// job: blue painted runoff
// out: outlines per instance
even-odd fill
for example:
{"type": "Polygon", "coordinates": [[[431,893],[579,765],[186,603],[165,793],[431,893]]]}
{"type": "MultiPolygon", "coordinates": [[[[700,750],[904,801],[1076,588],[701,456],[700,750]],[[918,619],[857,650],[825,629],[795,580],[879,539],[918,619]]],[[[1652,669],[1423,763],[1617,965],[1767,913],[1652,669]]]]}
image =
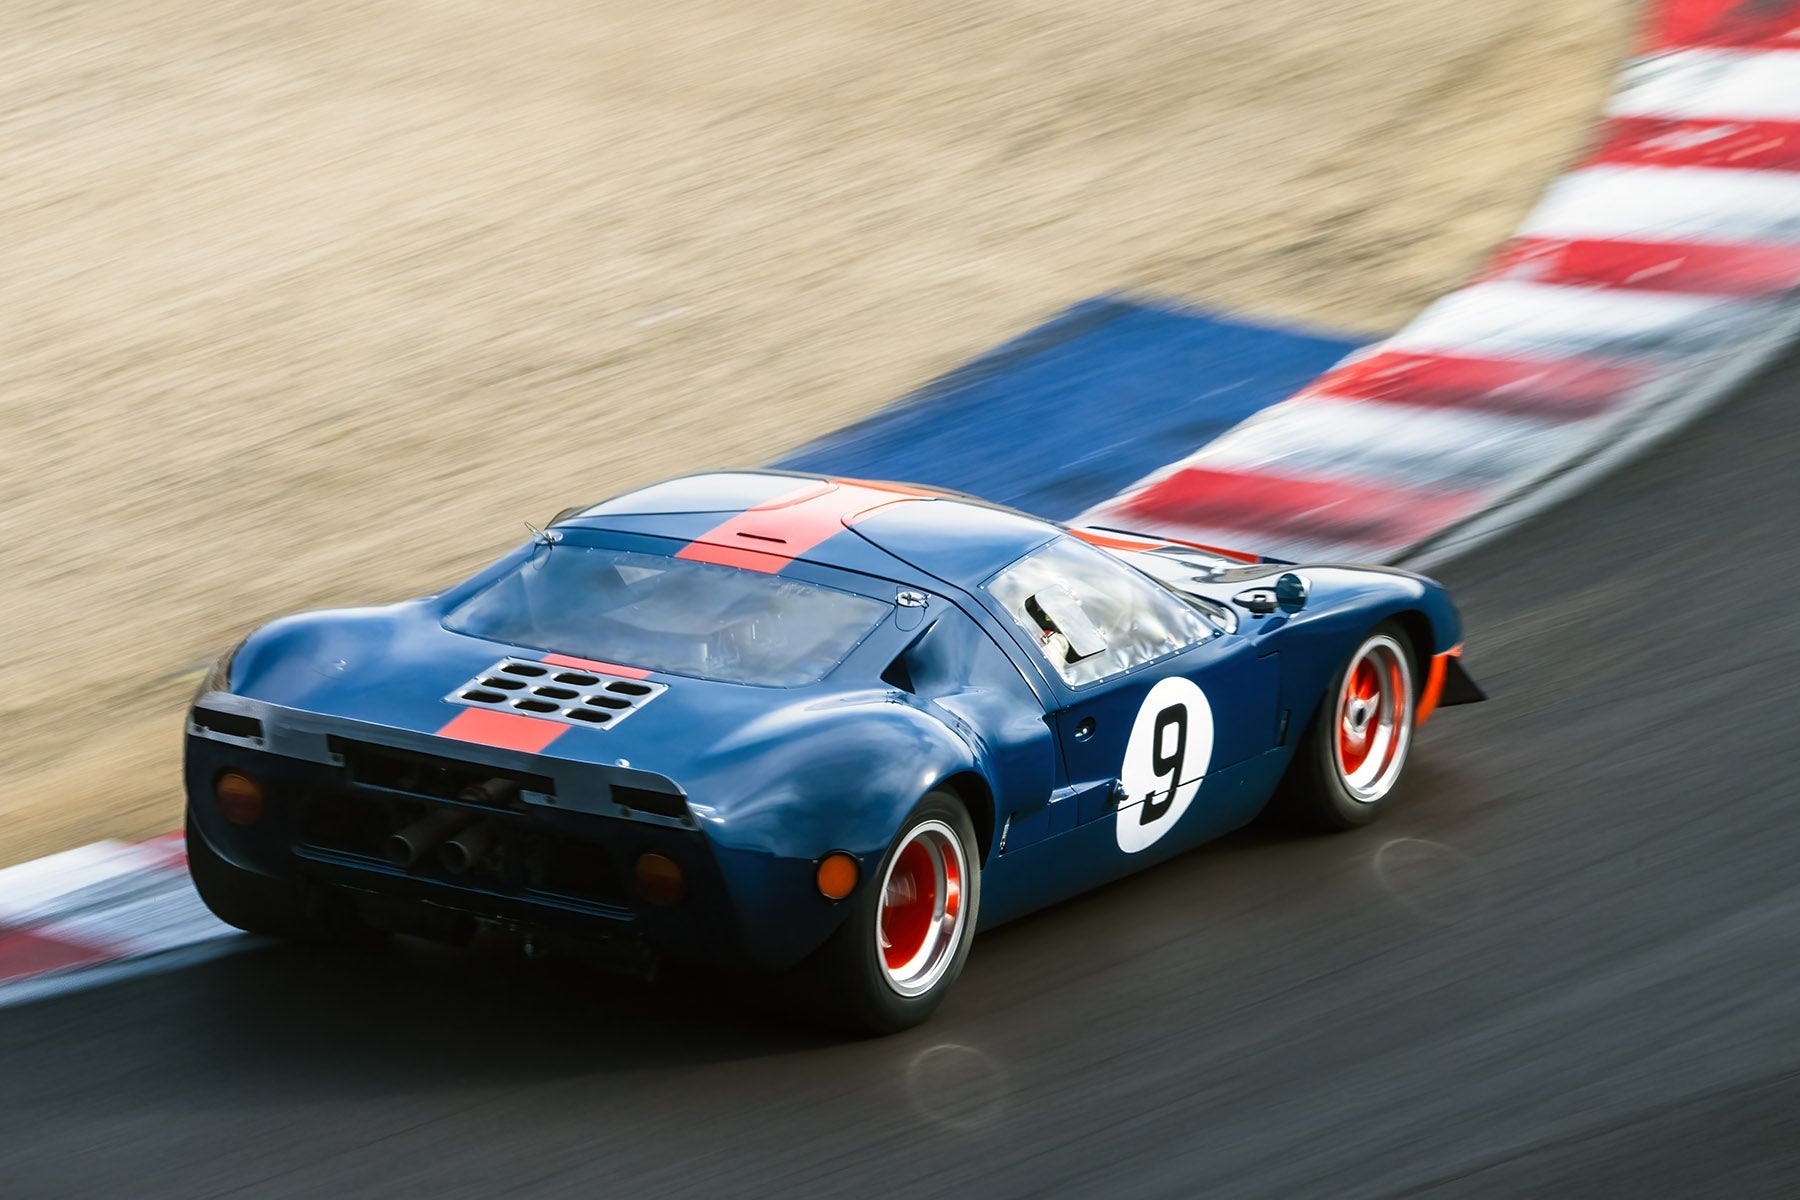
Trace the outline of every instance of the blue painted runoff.
{"type": "Polygon", "coordinates": [[[1240,421],[1300,390],[1362,342],[1219,316],[1170,304],[1105,296],[1079,304],[1040,327],[996,348],[870,417],[800,448],[773,464],[781,468],[923,483],[972,493],[1050,518],[1067,519],[1210,441],[1240,421]]]}

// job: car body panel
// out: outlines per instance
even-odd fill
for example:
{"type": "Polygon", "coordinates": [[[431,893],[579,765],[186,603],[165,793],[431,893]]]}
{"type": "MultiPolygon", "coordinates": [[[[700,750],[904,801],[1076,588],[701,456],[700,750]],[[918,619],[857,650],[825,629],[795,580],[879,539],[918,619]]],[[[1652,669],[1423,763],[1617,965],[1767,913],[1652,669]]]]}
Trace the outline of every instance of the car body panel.
{"type": "MultiPolygon", "coordinates": [[[[1462,640],[1454,608],[1436,583],[1402,572],[1351,566],[1296,566],[1138,537],[1076,531],[1129,569],[1141,554],[1164,555],[1149,573],[1218,610],[1204,638],[1091,685],[1070,687],[983,586],[999,570],[1070,531],[1024,514],[930,489],[777,473],[743,472],[682,478],[561,515],[550,530],[440,595],[381,607],[300,614],[258,629],[230,659],[227,686],[203,690],[188,724],[188,795],[194,828],[227,861],[255,873],[442,905],[517,924],[563,927],[585,936],[642,938],[667,951],[789,967],[817,949],[841,922],[846,905],[819,895],[812,874],[824,854],[846,851],[863,865],[864,887],[909,813],[932,788],[951,787],[971,810],[984,870],[981,925],[991,926],[1176,854],[1253,819],[1278,781],[1327,684],[1359,638],[1380,621],[1399,616],[1431,656],[1448,655],[1462,640]],[[734,683],[458,633],[444,623],[460,604],[568,545],[659,556],[769,574],[884,602],[880,618],[821,679],[791,687],[734,683]],[[421,812],[462,805],[456,791],[488,773],[516,791],[505,812],[476,806],[467,814],[505,832],[506,851],[489,879],[379,861],[372,832],[421,812]],[[607,728],[464,701],[462,690],[508,659],[643,683],[652,694],[607,728]],[[270,817],[252,829],[228,824],[210,799],[215,780],[230,769],[268,780],[270,817]],[[690,895],[677,907],[650,905],[629,883],[635,857],[650,850],[679,860],[690,895]],[[1306,578],[1307,603],[1258,616],[1233,597],[1294,571],[1306,578]]],[[[1465,693],[1444,667],[1446,704],[1465,693]]]]}

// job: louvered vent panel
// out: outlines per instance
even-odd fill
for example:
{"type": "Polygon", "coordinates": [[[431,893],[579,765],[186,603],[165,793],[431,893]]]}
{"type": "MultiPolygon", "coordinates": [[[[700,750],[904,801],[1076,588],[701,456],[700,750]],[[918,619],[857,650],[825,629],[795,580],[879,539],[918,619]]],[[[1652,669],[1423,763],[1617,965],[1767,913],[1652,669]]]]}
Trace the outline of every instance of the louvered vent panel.
{"type": "Polygon", "coordinates": [[[668,689],[665,684],[508,657],[446,696],[446,700],[474,707],[510,711],[591,728],[613,728],[668,689]]]}

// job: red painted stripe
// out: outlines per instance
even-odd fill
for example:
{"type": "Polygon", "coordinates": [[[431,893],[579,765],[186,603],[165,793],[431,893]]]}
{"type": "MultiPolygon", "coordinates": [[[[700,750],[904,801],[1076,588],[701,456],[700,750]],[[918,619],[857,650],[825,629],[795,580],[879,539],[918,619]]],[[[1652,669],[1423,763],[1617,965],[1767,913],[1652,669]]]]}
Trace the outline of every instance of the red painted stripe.
{"type": "Polygon", "coordinates": [[[1167,542],[1122,537],[1086,529],[1070,529],[1071,535],[1094,546],[1131,552],[1139,552],[1154,549],[1167,542]]]}
{"type": "Polygon", "coordinates": [[[1479,493],[1393,488],[1331,479],[1299,478],[1192,467],[1182,469],[1127,499],[1115,511],[1156,525],[1231,529],[1388,546],[1412,542],[1438,530],[1477,508],[1482,498],[1479,493]]]}
{"type": "Polygon", "coordinates": [[[1594,164],[1726,168],[1785,171],[1800,171],[1800,122],[1772,120],[1747,121],[1687,120],[1649,116],[1613,118],[1602,127],[1599,145],[1589,161],[1594,164]]]}
{"type": "Polygon", "coordinates": [[[1800,46],[1800,0],[1657,0],[1647,23],[1646,49],[1651,51],[1689,47],[1769,47],[1800,46]]]}
{"type": "Polygon", "coordinates": [[[861,513],[904,499],[934,496],[940,493],[894,485],[834,480],[825,485],[813,484],[732,517],[697,538],[677,554],[677,558],[774,573],[851,524],[861,513]]]}
{"type": "MultiPolygon", "coordinates": [[[[682,559],[766,573],[776,573],[791,563],[796,555],[803,551],[797,548],[794,554],[759,552],[709,541],[696,540],[682,549],[676,556],[682,559]]],[[[810,548],[815,542],[804,548],[810,548]]]]}
{"type": "Polygon", "coordinates": [[[1776,295],[1800,286],[1800,246],[1682,242],[1656,242],[1525,238],[1514,241],[1498,255],[1491,273],[1493,277],[1554,284],[1704,294],[1751,298],[1776,295]]]}
{"type": "Polygon", "coordinates": [[[66,968],[93,965],[123,957],[127,951],[120,948],[95,946],[30,930],[0,930],[0,982],[7,982],[66,968]]]}
{"type": "Polygon", "coordinates": [[[1068,530],[1072,536],[1099,547],[1130,552],[1139,552],[1176,546],[1200,550],[1224,558],[1246,563],[1257,563],[1262,561],[1260,556],[1252,553],[1224,548],[1174,537],[1165,537],[1155,540],[1128,537],[1104,533],[1092,529],[1081,528],[1068,530]]]}
{"type": "Polygon", "coordinates": [[[598,660],[587,659],[563,654],[546,654],[541,661],[548,665],[581,670],[639,680],[646,678],[653,672],[646,669],[619,665],[598,660]]]}
{"type": "Polygon", "coordinates": [[[561,723],[503,711],[478,708],[466,708],[437,732],[437,736],[533,754],[541,751],[569,727],[561,723]]]}
{"type": "Polygon", "coordinates": [[[1303,396],[1579,420],[1609,410],[1644,377],[1639,369],[1578,359],[1542,360],[1465,357],[1442,354],[1381,351],[1331,370],[1303,392],[1303,396]]]}

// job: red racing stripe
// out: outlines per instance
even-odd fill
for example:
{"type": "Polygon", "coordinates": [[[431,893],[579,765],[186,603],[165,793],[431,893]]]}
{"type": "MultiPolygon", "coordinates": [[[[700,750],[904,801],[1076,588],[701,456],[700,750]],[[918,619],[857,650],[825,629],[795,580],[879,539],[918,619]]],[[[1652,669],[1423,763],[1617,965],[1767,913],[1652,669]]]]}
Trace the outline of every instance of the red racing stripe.
{"type": "Polygon", "coordinates": [[[1646,51],[1686,48],[1727,48],[1800,46],[1800,0],[1657,0],[1647,23],[1646,51]]]}
{"type": "Polygon", "coordinates": [[[548,665],[587,671],[638,680],[646,678],[653,672],[646,669],[626,666],[561,654],[545,654],[541,661],[548,665]]]}
{"type": "Polygon", "coordinates": [[[1179,470],[1133,496],[1112,510],[1157,526],[1229,529],[1380,545],[1399,545],[1419,540],[1477,509],[1484,496],[1475,492],[1437,492],[1317,478],[1302,478],[1191,467],[1179,470]]]}
{"type": "Polygon", "coordinates": [[[1496,258],[1491,276],[1539,283],[1716,295],[1749,298],[1773,296],[1800,286],[1800,246],[1737,243],[1663,242],[1521,238],[1508,245],[1496,258]]]}
{"type": "Polygon", "coordinates": [[[1167,542],[1125,537],[1083,528],[1076,528],[1069,531],[1077,539],[1098,547],[1133,552],[1141,552],[1169,544],[1167,542]]]}
{"type": "Polygon", "coordinates": [[[847,481],[832,481],[826,484],[813,483],[726,520],[684,547],[675,557],[769,573],[778,572],[797,558],[851,524],[860,514],[899,500],[931,497],[941,494],[927,490],[847,481]]]}
{"type": "Polygon", "coordinates": [[[561,723],[498,710],[478,708],[467,708],[436,732],[438,736],[494,747],[536,754],[545,748],[569,727],[561,723]]]}
{"type": "Polygon", "coordinates": [[[1573,358],[1550,360],[1488,358],[1386,350],[1333,369],[1306,389],[1303,396],[1577,420],[1609,410],[1643,379],[1640,369],[1573,358]]]}
{"type": "Polygon", "coordinates": [[[1088,528],[1069,529],[1070,534],[1078,539],[1098,547],[1134,553],[1177,546],[1200,550],[1213,555],[1245,563],[1257,563],[1261,561],[1260,556],[1249,552],[1229,549],[1173,537],[1167,537],[1156,540],[1133,538],[1101,532],[1088,528]]]}
{"type": "Polygon", "coordinates": [[[1721,121],[1637,116],[1614,118],[1602,127],[1600,142],[1589,163],[1611,165],[1727,168],[1800,172],[1800,122],[1776,120],[1721,121]]]}

